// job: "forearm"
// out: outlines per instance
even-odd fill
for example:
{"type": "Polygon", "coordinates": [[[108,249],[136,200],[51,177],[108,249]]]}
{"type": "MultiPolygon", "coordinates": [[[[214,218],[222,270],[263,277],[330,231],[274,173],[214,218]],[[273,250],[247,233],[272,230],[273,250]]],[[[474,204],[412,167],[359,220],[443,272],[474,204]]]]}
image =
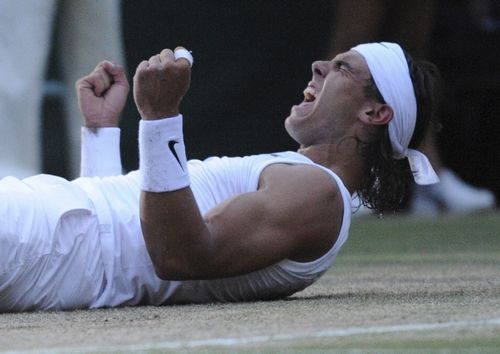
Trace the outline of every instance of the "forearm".
{"type": "Polygon", "coordinates": [[[141,206],[140,210],[141,220],[141,225],[146,245],[158,276],[163,279],[176,280],[196,279],[205,276],[210,267],[210,234],[197,206],[191,189],[187,187],[176,191],[160,193],[146,192],[141,192],[141,206]]]}
{"type": "Polygon", "coordinates": [[[139,140],[141,199],[141,224],[145,242],[157,273],[161,278],[170,279],[191,279],[199,274],[197,262],[206,255],[207,243],[209,233],[199,210],[191,189],[182,131],[182,114],[171,117],[150,121],[141,119],[139,127],[139,140]]]}
{"type": "Polygon", "coordinates": [[[82,127],[81,134],[81,171],[80,176],[85,177],[100,177],[118,175],[122,174],[122,168],[120,152],[120,129],[116,127],[96,128],[92,128],[82,127]]]}
{"type": "Polygon", "coordinates": [[[209,233],[190,188],[190,181],[183,138],[182,117],[179,113],[179,105],[190,84],[192,57],[190,53],[182,47],[175,50],[165,49],[160,53],[140,63],[134,76],[134,100],[142,119],[139,126],[139,141],[141,204],[140,210],[142,228],[146,245],[158,275],[166,279],[191,279],[197,277],[200,259],[207,255],[209,233]]]}
{"type": "Polygon", "coordinates": [[[122,171],[120,152],[120,132],[119,125],[120,115],[124,107],[129,89],[129,85],[122,67],[108,61],[101,61],[90,74],[76,81],[76,89],[78,97],[78,101],[85,125],[81,130],[81,176],[88,177],[116,175],[120,175],[122,171]]]}

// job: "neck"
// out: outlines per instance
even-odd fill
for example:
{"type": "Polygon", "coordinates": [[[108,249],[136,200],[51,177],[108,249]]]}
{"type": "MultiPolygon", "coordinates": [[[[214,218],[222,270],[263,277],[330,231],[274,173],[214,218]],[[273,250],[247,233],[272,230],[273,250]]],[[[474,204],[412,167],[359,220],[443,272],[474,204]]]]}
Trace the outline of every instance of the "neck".
{"type": "Polygon", "coordinates": [[[363,161],[362,157],[357,150],[357,143],[352,139],[347,139],[342,142],[334,144],[323,144],[308,146],[301,146],[297,152],[307,157],[316,163],[328,168],[340,177],[348,190],[352,194],[360,187],[362,179],[363,167],[363,161]]]}

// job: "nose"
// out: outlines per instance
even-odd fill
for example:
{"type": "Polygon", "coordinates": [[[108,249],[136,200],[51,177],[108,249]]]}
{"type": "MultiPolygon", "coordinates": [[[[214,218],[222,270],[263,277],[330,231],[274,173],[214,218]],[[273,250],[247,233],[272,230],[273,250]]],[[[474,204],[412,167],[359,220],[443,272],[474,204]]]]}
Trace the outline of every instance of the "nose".
{"type": "Polygon", "coordinates": [[[313,77],[316,76],[323,78],[326,77],[326,76],[328,72],[326,63],[327,64],[328,62],[326,61],[314,61],[312,65],[312,69],[313,77]]]}

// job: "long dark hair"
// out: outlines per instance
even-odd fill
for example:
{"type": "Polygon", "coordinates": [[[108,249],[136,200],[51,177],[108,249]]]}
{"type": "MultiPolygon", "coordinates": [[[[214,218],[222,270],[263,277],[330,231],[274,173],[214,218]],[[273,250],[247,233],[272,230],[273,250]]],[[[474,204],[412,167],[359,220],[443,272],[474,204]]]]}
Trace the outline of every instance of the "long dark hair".
{"type": "MultiPolygon", "coordinates": [[[[388,126],[384,125],[380,130],[377,136],[369,142],[359,142],[359,148],[364,160],[364,171],[361,185],[357,192],[363,205],[378,212],[398,210],[410,187],[412,175],[407,159],[393,160],[393,150],[389,139],[388,126]]],[[[429,62],[421,60],[415,60],[405,52],[417,102],[417,116],[415,129],[409,147],[414,149],[419,146],[428,129],[433,129],[437,125],[441,95],[441,80],[439,72],[436,66],[429,62]]],[[[366,94],[377,99],[380,103],[386,103],[372,79],[372,84],[366,87],[366,94]]]]}

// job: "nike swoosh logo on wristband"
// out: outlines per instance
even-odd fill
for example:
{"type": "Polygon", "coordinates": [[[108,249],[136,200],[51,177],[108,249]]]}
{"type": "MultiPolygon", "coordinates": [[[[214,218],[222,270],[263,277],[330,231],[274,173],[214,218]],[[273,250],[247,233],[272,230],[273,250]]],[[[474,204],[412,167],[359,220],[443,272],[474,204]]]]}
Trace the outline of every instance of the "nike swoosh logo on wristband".
{"type": "Polygon", "coordinates": [[[174,147],[175,147],[175,145],[179,143],[179,142],[175,140],[172,140],[168,142],[168,146],[171,152],[177,161],[182,170],[183,171],[184,171],[183,167],[176,151],[174,147]]]}

